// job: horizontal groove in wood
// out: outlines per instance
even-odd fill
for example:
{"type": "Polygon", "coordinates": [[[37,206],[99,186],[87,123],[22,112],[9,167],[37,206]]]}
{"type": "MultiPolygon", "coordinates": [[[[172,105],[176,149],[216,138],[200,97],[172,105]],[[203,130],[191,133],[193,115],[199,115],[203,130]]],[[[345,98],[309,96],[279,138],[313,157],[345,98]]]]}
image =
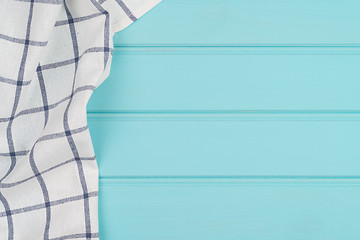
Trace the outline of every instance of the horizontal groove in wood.
{"type": "Polygon", "coordinates": [[[100,176],[100,184],[219,184],[260,185],[267,184],[271,185],[284,184],[314,184],[345,185],[360,185],[360,176],[108,176],[104,177],[100,176]]]}
{"type": "Polygon", "coordinates": [[[360,43],[337,43],[331,44],[327,43],[307,44],[290,44],[292,43],[284,44],[267,44],[265,43],[261,44],[257,43],[229,44],[223,43],[225,44],[173,44],[169,43],[147,44],[123,44],[119,43],[114,45],[115,48],[153,48],[151,47],[160,48],[206,48],[263,48],[360,48],[360,43]]]}
{"type": "Polygon", "coordinates": [[[239,120],[237,121],[246,120],[285,120],[317,121],[315,120],[324,121],[360,121],[360,111],[255,111],[243,111],[228,111],[230,112],[223,111],[215,112],[208,111],[200,112],[202,111],[185,112],[178,111],[170,112],[165,111],[153,112],[117,112],[88,112],[88,119],[91,120],[101,119],[121,121],[142,120],[183,120],[191,119],[192,120],[239,120]]]}
{"type": "Polygon", "coordinates": [[[89,114],[168,114],[166,113],[173,114],[360,114],[360,110],[136,110],[130,111],[88,111],[89,114]]]}
{"type": "Polygon", "coordinates": [[[333,55],[360,55],[360,45],[318,45],[320,46],[313,45],[305,46],[288,45],[284,46],[256,45],[150,45],[152,46],[130,45],[117,45],[114,49],[116,54],[124,55],[125,54],[158,54],[177,55],[188,54],[192,55],[203,54],[220,54],[259,55],[333,55]]]}

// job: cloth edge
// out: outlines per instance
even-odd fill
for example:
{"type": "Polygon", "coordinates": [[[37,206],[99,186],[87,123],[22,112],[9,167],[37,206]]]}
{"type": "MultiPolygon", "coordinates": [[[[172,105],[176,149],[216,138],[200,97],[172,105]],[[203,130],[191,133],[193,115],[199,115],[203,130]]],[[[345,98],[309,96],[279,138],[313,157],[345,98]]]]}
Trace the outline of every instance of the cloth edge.
{"type": "MultiPolygon", "coordinates": [[[[152,1],[148,1],[142,5],[138,8],[132,11],[132,12],[137,19],[141,18],[144,15],[148,12],[153,8],[159,4],[162,0],[150,0],[152,1]]],[[[130,25],[134,22],[136,22],[129,19],[127,20],[129,21],[120,21],[116,22],[111,25],[111,30],[113,34],[114,34],[124,29],[130,25]]]]}

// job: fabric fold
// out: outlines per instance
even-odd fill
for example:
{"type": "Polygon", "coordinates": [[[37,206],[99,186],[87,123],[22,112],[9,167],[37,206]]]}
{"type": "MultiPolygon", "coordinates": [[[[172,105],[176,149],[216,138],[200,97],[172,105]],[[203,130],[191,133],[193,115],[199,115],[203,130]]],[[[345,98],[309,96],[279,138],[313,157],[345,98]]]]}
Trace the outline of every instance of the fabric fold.
{"type": "Polygon", "coordinates": [[[109,75],[113,51],[113,34],[131,24],[157,4],[160,0],[135,0],[131,1],[107,0],[62,1],[58,0],[8,0],[0,2],[0,226],[0,240],[45,239],[99,239],[98,218],[98,180],[99,172],[87,124],[86,105],[93,92],[109,75]]]}

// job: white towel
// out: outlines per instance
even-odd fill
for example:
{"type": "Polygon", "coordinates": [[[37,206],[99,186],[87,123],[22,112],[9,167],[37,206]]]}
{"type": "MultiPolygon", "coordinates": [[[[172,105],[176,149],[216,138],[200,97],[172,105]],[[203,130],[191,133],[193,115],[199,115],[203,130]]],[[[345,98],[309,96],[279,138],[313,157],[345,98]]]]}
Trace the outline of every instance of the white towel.
{"type": "Polygon", "coordinates": [[[113,50],[113,34],[125,28],[160,2],[159,0],[62,0],[0,0],[0,240],[77,239],[99,239],[98,226],[98,169],[87,124],[86,105],[94,90],[109,74],[113,50]]]}

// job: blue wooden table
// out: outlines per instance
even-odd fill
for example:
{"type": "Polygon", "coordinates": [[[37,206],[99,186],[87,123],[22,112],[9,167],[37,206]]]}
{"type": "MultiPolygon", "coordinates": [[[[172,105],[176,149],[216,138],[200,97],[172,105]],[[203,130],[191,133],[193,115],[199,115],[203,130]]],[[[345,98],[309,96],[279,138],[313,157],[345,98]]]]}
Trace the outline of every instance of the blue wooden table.
{"type": "Polygon", "coordinates": [[[115,36],[115,49],[110,76],[95,92],[88,105],[88,121],[100,170],[99,214],[100,218],[100,239],[107,240],[360,240],[360,1],[354,0],[335,1],[331,0],[164,0],[159,5],[133,24],[115,36]]]}

